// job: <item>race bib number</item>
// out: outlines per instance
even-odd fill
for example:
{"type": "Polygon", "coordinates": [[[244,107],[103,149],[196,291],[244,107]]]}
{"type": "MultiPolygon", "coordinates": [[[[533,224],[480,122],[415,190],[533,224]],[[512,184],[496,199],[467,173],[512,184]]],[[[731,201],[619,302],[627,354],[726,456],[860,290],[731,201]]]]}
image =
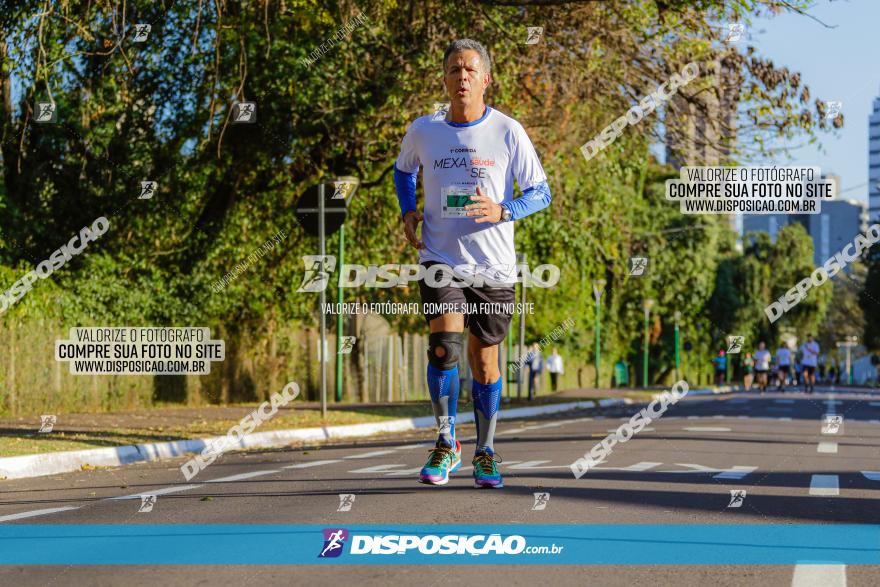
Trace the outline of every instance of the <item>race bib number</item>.
{"type": "Polygon", "coordinates": [[[467,211],[463,208],[467,205],[473,203],[471,198],[476,192],[475,186],[451,186],[442,188],[441,187],[442,209],[441,218],[461,218],[467,216],[467,211]]]}

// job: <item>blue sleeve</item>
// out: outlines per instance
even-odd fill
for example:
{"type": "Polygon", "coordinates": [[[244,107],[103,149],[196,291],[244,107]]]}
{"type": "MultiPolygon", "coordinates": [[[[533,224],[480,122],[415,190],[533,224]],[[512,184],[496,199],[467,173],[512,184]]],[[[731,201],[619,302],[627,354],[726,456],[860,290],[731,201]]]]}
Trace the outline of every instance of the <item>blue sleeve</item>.
{"type": "Polygon", "coordinates": [[[408,211],[417,211],[416,202],[417,173],[406,173],[399,170],[395,164],[394,171],[394,182],[398,200],[400,205],[402,218],[408,211]]]}
{"type": "Polygon", "coordinates": [[[551,195],[549,187],[546,181],[534,185],[523,192],[522,196],[507,202],[502,205],[510,210],[512,220],[518,220],[543,209],[549,206],[551,202],[551,195]]]}

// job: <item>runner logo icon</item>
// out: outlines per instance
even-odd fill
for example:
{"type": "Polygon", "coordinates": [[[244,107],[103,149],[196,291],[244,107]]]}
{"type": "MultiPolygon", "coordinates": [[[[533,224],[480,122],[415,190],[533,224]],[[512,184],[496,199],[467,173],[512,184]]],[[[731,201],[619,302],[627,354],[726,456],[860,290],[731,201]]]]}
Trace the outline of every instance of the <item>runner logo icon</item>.
{"type": "Polygon", "coordinates": [[[322,529],[324,538],[322,550],[319,555],[319,558],[333,558],[338,557],[342,554],[344,544],[350,534],[346,529],[322,529]]]}
{"type": "Polygon", "coordinates": [[[630,268],[629,272],[631,276],[640,276],[644,274],[647,267],[648,262],[648,258],[644,257],[631,257],[629,260],[630,268]]]}
{"type": "Polygon", "coordinates": [[[732,354],[740,353],[744,344],[744,336],[731,335],[727,337],[728,346],[727,353],[732,354]]]}
{"type": "Polygon", "coordinates": [[[544,510],[549,502],[550,496],[549,492],[533,492],[534,502],[532,510],[544,510]]]}
{"type": "Polygon", "coordinates": [[[843,416],[840,415],[826,414],[824,420],[821,433],[827,435],[834,434],[838,434],[841,430],[843,423],[843,416]]]}
{"type": "Polygon", "coordinates": [[[297,291],[298,293],[309,292],[319,292],[325,290],[329,282],[331,273],[335,270],[336,262],[336,257],[331,255],[306,255],[302,257],[306,270],[300,287],[297,291]]]}
{"type": "Polygon", "coordinates": [[[339,494],[339,498],[340,502],[337,511],[340,512],[344,512],[351,511],[354,502],[356,497],[355,494],[339,494]]]}
{"type": "Polygon", "coordinates": [[[730,490],[730,501],[727,508],[738,508],[742,506],[745,498],[747,494],[746,490],[730,490]]]}

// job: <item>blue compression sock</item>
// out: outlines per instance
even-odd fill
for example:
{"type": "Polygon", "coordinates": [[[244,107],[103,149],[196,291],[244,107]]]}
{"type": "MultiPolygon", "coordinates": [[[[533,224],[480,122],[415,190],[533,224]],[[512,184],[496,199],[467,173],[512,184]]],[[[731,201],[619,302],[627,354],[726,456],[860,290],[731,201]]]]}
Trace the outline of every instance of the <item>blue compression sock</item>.
{"type": "Polygon", "coordinates": [[[455,419],[457,412],[457,403],[459,395],[459,372],[457,366],[446,370],[440,369],[429,363],[427,369],[427,383],[435,416],[440,430],[439,441],[450,448],[455,446],[455,419]]]}
{"type": "Polygon", "coordinates": [[[496,424],[502,389],[502,381],[500,377],[494,383],[482,384],[473,379],[473,396],[475,420],[477,428],[477,441],[476,452],[482,451],[494,454],[493,444],[496,424]]]}

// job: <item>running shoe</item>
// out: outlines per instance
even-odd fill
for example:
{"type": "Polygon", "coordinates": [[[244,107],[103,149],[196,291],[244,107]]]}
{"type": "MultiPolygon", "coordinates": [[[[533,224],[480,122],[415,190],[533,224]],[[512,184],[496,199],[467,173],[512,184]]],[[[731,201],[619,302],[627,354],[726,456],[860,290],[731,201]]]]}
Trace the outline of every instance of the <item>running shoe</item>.
{"type": "Polygon", "coordinates": [[[434,485],[444,485],[448,483],[449,479],[449,475],[457,470],[461,467],[461,446],[459,441],[455,439],[455,447],[453,448],[443,445],[438,441],[434,448],[429,450],[430,456],[426,464],[422,469],[418,480],[422,483],[434,485]]]}
{"type": "Polygon", "coordinates": [[[503,483],[502,477],[497,468],[497,463],[501,463],[501,457],[488,450],[484,449],[475,454],[472,462],[473,466],[473,475],[476,488],[490,487],[493,488],[503,488],[503,483]]]}

